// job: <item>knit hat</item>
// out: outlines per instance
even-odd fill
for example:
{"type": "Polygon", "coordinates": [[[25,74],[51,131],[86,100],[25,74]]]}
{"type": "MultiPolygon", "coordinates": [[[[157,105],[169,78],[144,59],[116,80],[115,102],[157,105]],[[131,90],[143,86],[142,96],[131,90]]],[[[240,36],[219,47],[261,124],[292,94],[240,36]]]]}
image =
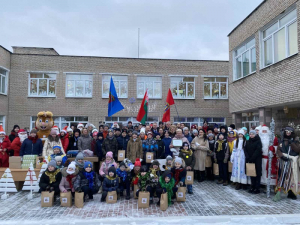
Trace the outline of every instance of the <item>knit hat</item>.
{"type": "Polygon", "coordinates": [[[234,131],[230,131],[229,134],[233,134],[234,136],[234,131]]]}
{"type": "Polygon", "coordinates": [[[137,131],[133,131],[132,134],[132,135],[136,134],[134,135],[138,135],[138,132],[137,131]]]}
{"type": "Polygon", "coordinates": [[[113,133],[113,131],[114,130],[110,129],[109,128],[108,133],[111,132],[113,133]]]}
{"type": "Polygon", "coordinates": [[[103,133],[99,132],[97,135],[98,139],[99,137],[99,136],[103,137],[103,133]]]}
{"type": "Polygon", "coordinates": [[[83,161],[84,157],[84,156],[82,152],[79,152],[76,157],[76,160],[78,160],[82,159],[83,161]]]}
{"type": "Polygon", "coordinates": [[[121,168],[123,165],[126,169],[126,165],[123,161],[119,164],[119,168],[121,168]]]}
{"type": "Polygon", "coordinates": [[[106,157],[108,157],[113,158],[113,153],[110,151],[106,153],[106,157]]]}
{"type": "Polygon", "coordinates": [[[183,149],[184,146],[188,146],[189,149],[189,145],[188,142],[183,142],[182,147],[183,149]]]}
{"type": "Polygon", "coordinates": [[[194,134],[198,134],[198,132],[195,128],[192,132],[194,134]]]}
{"type": "Polygon", "coordinates": [[[134,166],[136,166],[141,167],[141,163],[139,158],[137,158],[134,164],[134,166]]]}
{"type": "Polygon", "coordinates": [[[92,168],[92,163],[90,161],[86,161],[84,164],[84,169],[86,169],[88,167],[92,168]]]}
{"type": "Polygon", "coordinates": [[[50,133],[50,135],[57,135],[57,131],[53,129],[52,129],[50,133]]]}
{"type": "Polygon", "coordinates": [[[175,158],[175,163],[180,163],[178,164],[182,165],[182,158],[178,157],[175,158]]]}
{"type": "Polygon", "coordinates": [[[210,137],[212,137],[214,138],[214,134],[211,133],[207,135],[208,139],[210,137]]]}
{"type": "Polygon", "coordinates": [[[256,135],[256,131],[254,130],[250,130],[249,134],[253,134],[256,135]]]}
{"type": "Polygon", "coordinates": [[[172,161],[173,160],[172,156],[168,155],[166,158],[166,162],[170,160],[172,161]]]}
{"type": "Polygon", "coordinates": [[[65,171],[69,174],[71,174],[75,173],[76,167],[75,162],[71,162],[68,166],[67,170],[65,171]],[[72,168],[73,171],[69,171],[69,168],[72,168]]]}
{"type": "Polygon", "coordinates": [[[62,157],[60,156],[56,156],[55,159],[56,162],[62,162],[62,157]]]}
{"type": "Polygon", "coordinates": [[[147,166],[143,165],[140,170],[140,173],[145,172],[149,171],[147,170],[147,166]]]}
{"type": "Polygon", "coordinates": [[[69,127],[67,127],[67,132],[73,131],[72,132],[74,131],[69,127]]]}
{"type": "Polygon", "coordinates": [[[245,127],[240,128],[244,130],[247,132],[249,130],[245,127]]]}
{"type": "Polygon", "coordinates": [[[108,170],[108,174],[111,172],[115,173],[114,174],[115,177],[116,173],[116,169],[113,164],[108,170]]]}
{"type": "Polygon", "coordinates": [[[165,177],[169,177],[171,179],[172,178],[172,174],[170,170],[165,170],[163,174],[162,175],[163,180],[165,177]]]}
{"type": "Polygon", "coordinates": [[[152,165],[156,165],[159,166],[161,164],[157,161],[159,160],[154,160],[152,163],[152,165]]]}
{"type": "Polygon", "coordinates": [[[96,130],[94,133],[93,131],[93,136],[97,136],[98,134],[98,132],[96,130]]]}
{"type": "Polygon", "coordinates": [[[32,129],[30,132],[30,134],[33,133],[37,134],[37,130],[36,129],[32,129]]]}
{"type": "Polygon", "coordinates": [[[240,134],[245,135],[244,130],[240,129],[239,131],[238,129],[238,134],[240,134]]]}
{"type": "Polygon", "coordinates": [[[61,147],[59,146],[53,146],[53,150],[57,148],[60,150],[61,150],[61,147]]]}
{"type": "Polygon", "coordinates": [[[51,166],[56,168],[56,161],[55,160],[51,160],[48,164],[48,168],[51,166]]]}
{"type": "Polygon", "coordinates": [[[124,133],[124,131],[127,135],[127,129],[122,129],[122,133],[124,133]]]}

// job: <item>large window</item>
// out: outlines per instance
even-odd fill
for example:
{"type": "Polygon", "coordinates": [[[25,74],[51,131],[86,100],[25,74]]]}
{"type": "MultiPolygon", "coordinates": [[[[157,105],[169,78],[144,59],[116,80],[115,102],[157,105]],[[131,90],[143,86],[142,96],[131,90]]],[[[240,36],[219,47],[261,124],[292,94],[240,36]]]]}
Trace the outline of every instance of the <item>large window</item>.
{"type": "Polygon", "coordinates": [[[204,98],[207,99],[227,99],[228,97],[228,85],[227,78],[225,77],[204,77],[204,98]]]}
{"type": "Polygon", "coordinates": [[[83,74],[66,74],[66,97],[92,97],[93,87],[93,75],[83,74]]]}
{"type": "Polygon", "coordinates": [[[244,44],[234,51],[234,61],[233,59],[234,67],[234,80],[236,80],[246,76],[256,71],[256,53],[255,42],[255,38],[251,39],[251,40],[244,44]]]}
{"type": "Polygon", "coordinates": [[[226,121],[225,122],[225,118],[209,118],[191,117],[174,117],[174,123],[184,123],[187,127],[191,128],[192,125],[201,126],[203,125],[204,120],[208,121],[209,125],[210,126],[216,124],[221,125],[225,125],[226,121]]]}
{"type": "MultiPolygon", "coordinates": [[[[119,98],[128,98],[128,76],[126,75],[114,75],[112,76],[114,84],[118,97],[119,98]]],[[[102,98],[107,98],[109,97],[109,93],[110,85],[111,75],[103,75],[102,78],[102,98]]]]}
{"type": "Polygon", "coordinates": [[[8,72],[8,71],[0,67],[0,94],[7,94],[7,90],[8,74],[7,76],[8,72]]]}
{"type": "Polygon", "coordinates": [[[194,77],[176,76],[171,76],[170,78],[171,86],[171,90],[174,98],[181,99],[194,99],[195,97],[195,79],[194,77]]]}
{"type": "Polygon", "coordinates": [[[297,38],[298,40],[297,29],[297,13],[296,9],[295,9],[277,21],[262,32],[262,47],[263,51],[262,52],[263,56],[262,59],[263,63],[263,67],[265,67],[275,63],[297,53],[298,53],[298,43],[297,38]]]}
{"type": "Polygon", "coordinates": [[[5,116],[1,116],[0,114],[0,123],[3,127],[4,131],[5,129],[5,116]]]}
{"type": "Polygon", "coordinates": [[[46,97],[55,97],[56,95],[56,74],[44,73],[30,73],[29,84],[29,96],[46,97]]]}
{"type": "MultiPolygon", "coordinates": [[[[118,126],[127,126],[128,121],[131,121],[133,124],[133,126],[138,125],[140,122],[136,120],[136,117],[105,117],[105,124],[109,125],[109,127],[112,127],[114,122],[116,122],[120,125],[118,126]]],[[[154,122],[159,122],[159,117],[154,116],[150,117],[150,115],[147,119],[146,124],[150,124],[154,122]]]]}
{"type": "MultiPolygon", "coordinates": [[[[88,122],[88,117],[53,117],[54,121],[54,125],[58,126],[60,129],[60,130],[64,128],[66,126],[70,126],[68,127],[75,126],[75,129],[79,123],[85,124],[83,125],[85,126],[88,122]]],[[[36,116],[32,116],[31,118],[30,129],[34,128],[35,126],[35,122],[37,118],[36,116]]]]}
{"type": "Polygon", "coordinates": [[[242,126],[247,128],[248,130],[249,132],[254,125],[256,127],[260,125],[259,121],[259,117],[258,113],[243,113],[242,116],[242,126]]]}
{"type": "Polygon", "coordinates": [[[162,98],[162,77],[160,76],[138,76],[137,79],[137,98],[143,98],[145,93],[146,89],[148,89],[148,94],[149,98],[162,98]]]}

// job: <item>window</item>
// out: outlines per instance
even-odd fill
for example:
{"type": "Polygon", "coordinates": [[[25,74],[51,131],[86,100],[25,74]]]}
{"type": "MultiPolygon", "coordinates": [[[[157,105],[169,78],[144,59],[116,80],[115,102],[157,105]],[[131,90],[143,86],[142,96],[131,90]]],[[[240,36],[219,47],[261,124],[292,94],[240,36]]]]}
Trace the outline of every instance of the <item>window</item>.
{"type": "Polygon", "coordinates": [[[225,118],[208,118],[190,117],[174,117],[174,123],[184,123],[187,127],[191,128],[192,125],[201,126],[203,125],[204,120],[207,120],[210,126],[211,125],[217,124],[220,125],[225,125],[226,123],[225,118]]]}
{"type": "Polygon", "coordinates": [[[228,97],[228,82],[226,77],[204,77],[204,99],[227,99],[228,97]]]}
{"type": "MultiPolygon", "coordinates": [[[[118,122],[119,125],[127,126],[128,121],[131,121],[133,125],[134,126],[139,124],[140,122],[136,120],[136,117],[105,117],[105,124],[109,125],[109,127],[112,127],[114,122],[118,122]]],[[[159,117],[153,116],[154,117],[150,117],[148,116],[146,123],[146,124],[150,124],[154,122],[159,122],[159,117]]]]}
{"type": "MultiPolygon", "coordinates": [[[[118,98],[128,98],[128,76],[122,75],[114,75],[112,76],[115,87],[117,94],[118,98]]],[[[109,96],[110,83],[111,75],[103,75],[102,78],[102,98],[108,98],[109,96]]]]}
{"type": "Polygon", "coordinates": [[[42,97],[55,97],[56,95],[56,74],[42,73],[30,73],[29,86],[29,96],[35,97],[33,96],[42,97]]]}
{"type": "Polygon", "coordinates": [[[148,89],[148,94],[149,98],[162,98],[162,77],[154,76],[148,77],[150,76],[138,76],[137,79],[137,98],[143,98],[145,93],[146,89],[148,89]]]}
{"type": "Polygon", "coordinates": [[[249,131],[250,131],[252,126],[256,126],[255,127],[259,126],[260,122],[259,124],[259,117],[258,113],[243,113],[242,116],[242,126],[247,128],[248,130],[249,131]]]}
{"type": "MultiPolygon", "coordinates": [[[[53,117],[54,121],[54,125],[58,126],[60,129],[60,130],[64,128],[66,126],[70,126],[68,127],[75,126],[77,129],[77,125],[80,123],[81,123],[85,126],[88,122],[88,117],[53,117]]],[[[31,129],[35,127],[35,122],[37,118],[36,116],[32,116],[31,118],[30,129],[31,129]]]]}
{"type": "Polygon", "coordinates": [[[195,97],[195,78],[193,77],[187,77],[171,76],[170,83],[171,81],[171,90],[174,98],[181,99],[194,99],[195,97]]]}
{"type": "Polygon", "coordinates": [[[66,97],[92,97],[93,87],[93,75],[83,74],[66,74],[66,97]]]}
{"type": "Polygon", "coordinates": [[[236,80],[246,76],[256,71],[256,53],[255,42],[255,38],[252,39],[244,44],[234,51],[234,58],[233,62],[234,66],[234,80],[236,80]]]}
{"type": "Polygon", "coordinates": [[[297,13],[296,9],[295,9],[277,21],[262,32],[262,39],[263,67],[269,66],[286,58],[298,52],[297,38],[297,13]]]}
{"type": "Polygon", "coordinates": [[[0,123],[3,127],[4,131],[5,129],[5,116],[0,116],[0,123]]]}
{"type": "Polygon", "coordinates": [[[8,77],[7,79],[8,75],[8,71],[0,67],[0,94],[7,94],[7,87],[8,77]]]}

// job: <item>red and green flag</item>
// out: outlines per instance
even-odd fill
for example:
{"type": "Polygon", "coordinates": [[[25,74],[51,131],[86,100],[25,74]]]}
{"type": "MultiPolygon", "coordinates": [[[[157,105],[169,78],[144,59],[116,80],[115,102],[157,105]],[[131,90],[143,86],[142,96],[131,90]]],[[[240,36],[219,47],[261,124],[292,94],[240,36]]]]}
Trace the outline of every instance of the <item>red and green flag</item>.
{"type": "Polygon", "coordinates": [[[136,120],[140,122],[144,125],[146,124],[147,117],[148,111],[148,104],[149,100],[148,95],[148,90],[146,90],[143,100],[141,104],[141,106],[138,114],[136,120]]]}

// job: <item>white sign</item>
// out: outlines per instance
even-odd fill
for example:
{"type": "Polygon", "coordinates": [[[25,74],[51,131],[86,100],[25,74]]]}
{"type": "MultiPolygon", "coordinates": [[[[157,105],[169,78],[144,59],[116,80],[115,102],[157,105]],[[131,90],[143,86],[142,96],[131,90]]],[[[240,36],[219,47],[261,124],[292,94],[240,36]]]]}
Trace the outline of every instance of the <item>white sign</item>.
{"type": "Polygon", "coordinates": [[[189,181],[193,180],[191,178],[191,176],[187,176],[187,180],[189,181]]]}
{"type": "Polygon", "coordinates": [[[179,198],[183,198],[183,192],[178,192],[178,196],[179,198]]]}
{"type": "Polygon", "coordinates": [[[62,203],[67,203],[67,201],[68,203],[67,198],[62,198],[62,203]]]}
{"type": "Polygon", "coordinates": [[[142,198],[142,202],[143,204],[147,204],[147,198],[142,198]]]}
{"type": "Polygon", "coordinates": [[[119,157],[123,157],[123,153],[121,153],[120,152],[119,157]]]}
{"type": "Polygon", "coordinates": [[[49,201],[49,197],[44,197],[44,203],[49,203],[50,199],[49,201]]]}
{"type": "Polygon", "coordinates": [[[109,201],[110,200],[113,200],[113,196],[108,196],[109,201]]]}

